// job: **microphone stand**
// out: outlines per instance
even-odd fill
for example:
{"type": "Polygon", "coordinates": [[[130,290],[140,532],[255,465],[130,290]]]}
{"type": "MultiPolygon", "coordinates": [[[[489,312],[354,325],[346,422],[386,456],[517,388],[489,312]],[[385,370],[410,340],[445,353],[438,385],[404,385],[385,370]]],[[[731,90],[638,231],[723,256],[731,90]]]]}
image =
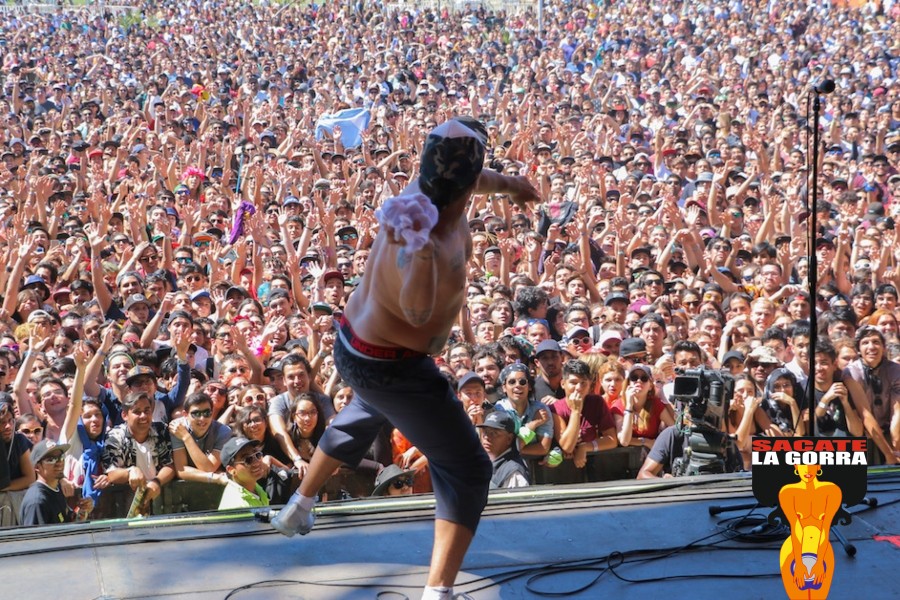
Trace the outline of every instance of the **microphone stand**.
{"type": "Polygon", "coordinates": [[[808,401],[808,408],[810,416],[810,428],[812,435],[815,435],[815,386],[814,382],[815,364],[815,343],[817,336],[817,306],[818,268],[815,244],[818,233],[817,221],[818,179],[818,170],[820,145],[819,136],[819,125],[821,105],[820,100],[820,93],[814,88],[809,92],[812,96],[813,112],[812,123],[813,143],[812,148],[808,155],[808,159],[811,175],[809,210],[809,248],[811,248],[808,273],[808,280],[811,310],[809,321],[810,325],[809,348],[809,372],[807,381],[808,401]]]}

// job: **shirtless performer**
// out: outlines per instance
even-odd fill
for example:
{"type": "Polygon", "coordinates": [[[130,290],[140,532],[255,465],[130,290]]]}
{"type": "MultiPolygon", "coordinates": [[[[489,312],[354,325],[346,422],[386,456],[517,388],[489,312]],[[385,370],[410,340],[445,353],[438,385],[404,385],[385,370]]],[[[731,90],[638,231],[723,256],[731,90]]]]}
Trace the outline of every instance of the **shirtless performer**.
{"type": "Polygon", "coordinates": [[[466,217],[467,200],[474,194],[505,193],[520,207],[539,199],[536,189],[523,177],[504,176],[483,168],[486,134],[484,126],[470,117],[458,117],[441,124],[428,135],[422,154],[419,177],[400,196],[420,195],[428,211],[438,210],[435,224],[428,237],[421,236],[421,249],[412,252],[408,237],[398,242],[395,230],[384,222],[371,250],[367,270],[357,290],[349,297],[333,355],[341,377],[354,389],[354,399],[335,419],[321,439],[298,491],[271,524],[284,535],[305,534],[313,527],[315,495],[340,464],[358,464],[387,418],[428,458],[436,499],[435,542],[423,600],[453,598],[452,587],[485,506],[492,467],[461,404],[429,355],[438,353],[443,348],[464,301],[467,263],[473,249],[466,217]]]}
{"type": "Polygon", "coordinates": [[[834,572],[834,553],[829,538],[832,521],[841,504],[842,495],[840,487],[831,482],[819,481],[818,476],[823,473],[819,465],[797,465],[795,472],[801,480],[797,483],[785,485],[779,493],[779,503],[790,525],[791,533],[781,548],[780,559],[783,583],[790,599],[827,599],[834,572]]]}

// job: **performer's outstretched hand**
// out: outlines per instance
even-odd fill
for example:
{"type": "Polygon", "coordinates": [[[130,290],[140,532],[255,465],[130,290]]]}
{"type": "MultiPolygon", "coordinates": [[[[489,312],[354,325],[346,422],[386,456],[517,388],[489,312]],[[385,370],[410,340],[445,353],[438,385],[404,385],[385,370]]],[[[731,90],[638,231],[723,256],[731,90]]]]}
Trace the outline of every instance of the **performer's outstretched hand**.
{"type": "Polygon", "coordinates": [[[534,202],[541,202],[540,194],[530,181],[524,176],[507,176],[506,180],[510,188],[509,193],[511,201],[519,207],[523,212],[527,210],[527,204],[534,202]]]}

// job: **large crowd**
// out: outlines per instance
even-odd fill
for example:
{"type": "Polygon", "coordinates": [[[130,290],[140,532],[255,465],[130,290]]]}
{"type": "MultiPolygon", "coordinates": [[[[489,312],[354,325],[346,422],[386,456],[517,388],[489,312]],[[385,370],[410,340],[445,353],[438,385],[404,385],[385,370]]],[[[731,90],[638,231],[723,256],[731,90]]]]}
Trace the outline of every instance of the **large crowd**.
{"type": "MultiPolygon", "coordinates": [[[[375,210],[417,178],[418,158],[427,133],[453,116],[470,115],[483,123],[489,137],[485,168],[526,177],[541,191],[543,203],[523,208],[502,195],[476,196],[468,211],[472,240],[466,303],[447,345],[432,356],[455,389],[493,459],[499,430],[532,465],[580,480],[587,463],[618,447],[638,447],[643,463],[638,477],[667,476],[678,454],[681,418],[671,385],[679,369],[726,369],[736,384],[721,427],[735,440],[734,468],[749,468],[749,436],[851,435],[871,438],[870,464],[895,463],[900,455],[900,268],[895,223],[900,209],[900,30],[893,1],[850,9],[833,2],[610,2],[548,1],[541,17],[528,5],[508,14],[474,4],[458,10],[341,3],[272,5],[221,1],[145,2],[131,18],[95,10],[0,14],[0,263],[0,427],[10,478],[0,477],[0,500],[15,523],[22,497],[48,462],[61,468],[62,490],[90,510],[111,486],[129,486],[151,500],[176,478],[226,488],[234,482],[235,445],[222,452],[231,436],[273,503],[283,502],[298,483],[329,420],[354,399],[331,357],[343,305],[360,280],[379,225],[375,210]],[[835,92],[822,97],[819,122],[810,117],[809,89],[827,78],[836,82],[835,92]],[[808,277],[814,251],[819,285],[811,298],[808,277]],[[812,147],[813,128],[820,129],[821,147],[812,147]]],[[[427,461],[399,432],[388,427],[361,464],[342,466],[322,492],[328,498],[430,490],[427,461]]],[[[528,484],[534,472],[526,468],[494,482],[499,487],[528,484]]]]}

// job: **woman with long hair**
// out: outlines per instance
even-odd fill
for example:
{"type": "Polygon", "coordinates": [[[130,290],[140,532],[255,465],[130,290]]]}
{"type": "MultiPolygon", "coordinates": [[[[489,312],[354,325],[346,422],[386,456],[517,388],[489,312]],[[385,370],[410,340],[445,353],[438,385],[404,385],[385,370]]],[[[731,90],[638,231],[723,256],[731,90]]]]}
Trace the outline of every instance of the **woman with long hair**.
{"type": "Polygon", "coordinates": [[[629,371],[623,396],[616,399],[610,407],[615,419],[618,439],[621,446],[637,446],[651,448],[655,439],[664,428],[674,424],[674,420],[657,394],[650,366],[636,363],[629,371]]]}
{"type": "Polygon", "coordinates": [[[292,422],[289,430],[289,434],[302,459],[308,462],[312,457],[314,451],[326,427],[326,421],[315,395],[307,392],[299,395],[292,409],[292,422]]]}

